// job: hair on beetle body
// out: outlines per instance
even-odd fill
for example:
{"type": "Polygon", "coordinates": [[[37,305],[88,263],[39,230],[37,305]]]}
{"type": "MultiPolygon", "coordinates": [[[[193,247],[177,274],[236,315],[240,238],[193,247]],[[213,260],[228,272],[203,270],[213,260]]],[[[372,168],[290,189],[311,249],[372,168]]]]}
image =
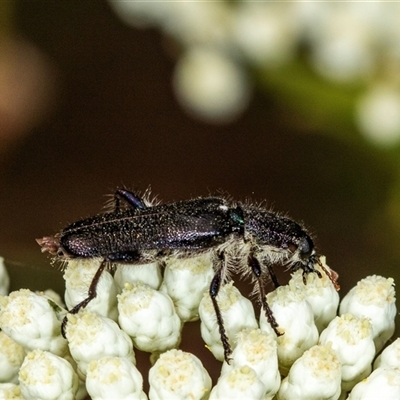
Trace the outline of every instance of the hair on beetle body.
{"type": "MultiPolygon", "coordinates": [[[[290,219],[259,206],[237,202],[221,197],[204,197],[164,204],[154,204],[132,192],[122,188],[116,191],[112,210],[72,223],[57,234],[37,240],[43,252],[47,252],[61,260],[72,258],[101,258],[102,262],[90,285],[87,298],[73,308],[69,313],[76,313],[87,305],[97,294],[97,284],[102,273],[109,263],[119,263],[140,264],[165,261],[168,257],[189,258],[208,251],[212,252],[213,267],[215,272],[210,284],[209,292],[215,312],[224,351],[225,360],[229,361],[231,350],[217,298],[220,287],[229,281],[229,271],[233,270],[244,276],[251,276],[262,307],[271,326],[278,335],[282,334],[266,300],[266,283],[270,278],[275,286],[280,286],[273,269],[274,265],[288,266],[292,270],[302,268],[304,284],[306,273],[315,272],[321,277],[320,272],[314,268],[314,264],[320,264],[318,257],[315,253],[313,240],[302,226],[290,219]]],[[[336,278],[324,269],[337,288],[336,278]]],[[[62,325],[64,335],[66,318],[62,325]]]]}

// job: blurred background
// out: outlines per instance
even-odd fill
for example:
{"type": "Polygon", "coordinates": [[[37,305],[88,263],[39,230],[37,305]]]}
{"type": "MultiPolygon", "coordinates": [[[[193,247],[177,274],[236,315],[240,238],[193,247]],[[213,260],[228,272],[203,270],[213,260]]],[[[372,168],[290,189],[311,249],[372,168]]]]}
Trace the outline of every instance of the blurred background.
{"type": "Polygon", "coordinates": [[[98,212],[113,189],[121,185],[143,191],[148,187],[164,201],[179,200],[223,190],[239,200],[250,198],[261,201],[301,222],[314,234],[319,253],[326,254],[328,264],[339,273],[343,295],[360,279],[374,273],[399,280],[400,234],[400,3],[304,2],[159,2],[16,0],[0,4],[0,254],[7,259],[12,288],[63,289],[62,273],[52,267],[33,239],[57,232],[67,224],[98,212]]]}

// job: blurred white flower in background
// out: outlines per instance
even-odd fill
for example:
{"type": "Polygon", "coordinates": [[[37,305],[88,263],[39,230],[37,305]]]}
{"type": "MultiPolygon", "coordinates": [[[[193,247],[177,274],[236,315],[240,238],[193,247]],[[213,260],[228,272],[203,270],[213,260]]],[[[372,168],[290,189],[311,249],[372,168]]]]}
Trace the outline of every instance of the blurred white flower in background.
{"type": "Polygon", "coordinates": [[[118,17],[124,22],[135,27],[140,27],[145,28],[159,25],[168,18],[168,10],[170,6],[168,2],[158,1],[128,1],[110,0],[110,3],[118,17]]]}
{"type": "Polygon", "coordinates": [[[177,39],[181,43],[188,48],[197,45],[209,45],[215,48],[229,50],[231,38],[231,18],[232,20],[231,6],[226,2],[203,2],[199,1],[189,2],[168,2],[168,18],[163,18],[159,27],[166,33],[177,39]]]}
{"type": "Polygon", "coordinates": [[[340,82],[349,82],[366,78],[371,74],[375,63],[376,54],[373,47],[378,39],[371,32],[371,28],[375,26],[377,21],[377,15],[380,15],[379,10],[375,3],[364,4],[356,6],[349,2],[344,2],[339,6],[333,3],[326,5],[328,12],[319,15],[313,20],[314,24],[310,31],[309,39],[311,48],[311,61],[316,70],[325,78],[340,82]]]}
{"type": "Polygon", "coordinates": [[[243,69],[228,56],[226,56],[221,52],[205,48],[191,48],[178,62],[176,66],[174,80],[174,87],[179,101],[183,107],[193,114],[215,122],[228,122],[243,111],[248,104],[249,98],[249,84],[243,69]]]}
{"type": "Polygon", "coordinates": [[[400,138],[400,91],[388,85],[372,87],[360,100],[357,107],[356,117],[358,125],[366,137],[374,143],[385,146],[389,146],[398,142],[400,138]]]}
{"type": "Polygon", "coordinates": [[[355,125],[366,138],[376,144],[387,146],[400,142],[400,91],[397,84],[397,73],[400,61],[400,4],[380,2],[361,3],[348,1],[340,2],[188,2],[128,1],[109,0],[111,6],[124,22],[136,27],[156,27],[180,44],[181,52],[177,62],[173,82],[175,92],[181,105],[192,115],[209,122],[218,123],[230,122],[239,117],[249,104],[251,90],[250,67],[262,68],[267,75],[269,68],[277,68],[304,58],[319,76],[342,86],[356,84],[365,95],[354,100],[355,125]],[[387,89],[381,87],[380,82],[386,82],[387,89]]]}
{"type": "Polygon", "coordinates": [[[289,3],[284,4],[260,2],[243,2],[238,4],[237,10],[234,14],[232,29],[233,40],[243,57],[252,63],[262,66],[278,66],[286,62],[290,61],[294,58],[298,35],[299,35],[297,19],[293,9],[289,3]]]}
{"type": "Polygon", "coordinates": [[[4,295],[3,296],[7,294],[9,290],[10,279],[4,263],[4,258],[2,257],[0,257],[0,295],[4,295]]]}

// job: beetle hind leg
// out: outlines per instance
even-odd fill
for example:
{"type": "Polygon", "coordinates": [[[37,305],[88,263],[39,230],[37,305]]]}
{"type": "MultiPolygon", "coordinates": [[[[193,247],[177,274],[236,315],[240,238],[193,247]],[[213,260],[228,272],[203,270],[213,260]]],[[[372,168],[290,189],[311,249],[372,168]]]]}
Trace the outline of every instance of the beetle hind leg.
{"type": "MultiPolygon", "coordinates": [[[[88,296],[82,301],[76,305],[70,310],[67,312],[70,314],[76,314],[82,309],[86,307],[97,295],[97,286],[101,276],[107,265],[107,261],[103,260],[95,274],[93,278],[89,287],[88,296]]],[[[61,329],[62,336],[66,339],[66,328],[68,321],[67,316],[65,316],[62,322],[61,329]]]]}

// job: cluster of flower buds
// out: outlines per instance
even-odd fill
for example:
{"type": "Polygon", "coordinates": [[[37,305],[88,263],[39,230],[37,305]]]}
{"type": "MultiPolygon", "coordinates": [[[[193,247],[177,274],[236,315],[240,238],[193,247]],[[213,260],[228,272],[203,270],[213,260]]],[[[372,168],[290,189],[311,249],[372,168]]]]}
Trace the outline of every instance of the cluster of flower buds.
{"type": "MultiPolygon", "coordinates": [[[[350,400],[384,398],[388,400],[400,399],[400,339],[395,340],[374,360],[393,335],[396,310],[393,279],[374,275],[361,280],[339,303],[339,296],[330,279],[321,270],[322,278],[308,273],[305,286],[301,270],[293,273],[290,282],[267,295],[267,300],[283,334],[278,337],[267,321],[263,310],[257,319],[252,303],[231,283],[222,286],[217,298],[232,349],[229,364],[225,359],[215,313],[208,292],[208,286],[213,275],[209,254],[180,261],[175,259],[167,262],[162,280],[158,265],[142,266],[118,265],[114,277],[106,270],[98,283],[98,296],[77,314],[68,314],[58,296],[52,292],[36,293],[23,288],[7,295],[8,279],[4,264],[0,262],[0,333],[0,398],[9,399],[93,399],[194,399],[305,400],[309,399],[350,400]],[[223,362],[219,379],[213,383],[201,360],[193,354],[178,349],[184,322],[201,318],[201,334],[207,347],[217,359],[223,362]],[[153,366],[145,378],[136,365],[135,348],[149,353],[153,366]],[[66,314],[68,321],[65,327],[66,340],[61,335],[61,322],[66,314]],[[143,380],[148,378],[149,392],[144,393],[143,380]]],[[[92,278],[99,266],[99,260],[83,261],[71,260],[65,270],[66,288],[65,298],[69,308],[85,298],[92,278]]],[[[320,262],[329,271],[322,256],[320,262]]]]}

